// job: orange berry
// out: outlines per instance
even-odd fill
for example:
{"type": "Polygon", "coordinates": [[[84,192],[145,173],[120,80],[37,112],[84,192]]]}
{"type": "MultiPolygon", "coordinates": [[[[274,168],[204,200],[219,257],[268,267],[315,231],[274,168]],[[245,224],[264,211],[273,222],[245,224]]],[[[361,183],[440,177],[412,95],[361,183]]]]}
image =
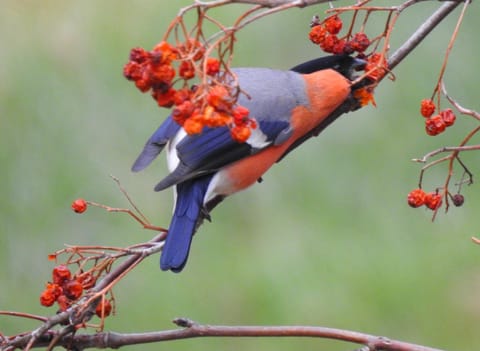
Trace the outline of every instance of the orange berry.
{"type": "Polygon", "coordinates": [[[179,69],[179,74],[182,78],[187,80],[192,78],[195,77],[195,69],[191,61],[184,61],[180,64],[179,69]]]}
{"type": "Polygon", "coordinates": [[[425,200],[426,194],[423,190],[419,188],[420,189],[415,189],[410,192],[407,197],[407,201],[410,206],[416,208],[421,206],[425,204],[425,200]]]}
{"type": "Polygon", "coordinates": [[[163,65],[152,66],[154,65],[149,65],[149,78],[151,81],[152,85],[157,84],[170,84],[173,79],[174,78],[176,73],[174,68],[169,64],[161,64],[163,65]]]}
{"type": "Polygon", "coordinates": [[[435,192],[430,192],[432,193],[427,193],[425,197],[425,206],[430,209],[432,210],[436,210],[437,209],[441,206],[442,202],[442,198],[441,195],[435,192]]]}
{"type": "Polygon", "coordinates": [[[233,139],[234,140],[240,143],[242,143],[246,141],[250,136],[251,135],[251,131],[249,127],[245,126],[236,126],[231,129],[231,135],[233,139]]]}
{"type": "Polygon", "coordinates": [[[173,46],[167,42],[166,41],[162,41],[155,46],[152,51],[152,60],[154,64],[168,64],[173,60],[177,59],[178,50],[173,46]]]}
{"type": "Polygon", "coordinates": [[[220,111],[228,111],[231,107],[232,103],[232,99],[230,96],[229,92],[225,86],[221,85],[214,85],[210,90],[207,96],[207,100],[208,104],[212,106],[216,109],[220,111]]]}
{"type": "Polygon", "coordinates": [[[220,62],[218,59],[214,58],[209,58],[207,59],[206,68],[206,74],[211,76],[217,74],[220,70],[220,62]]]}
{"type": "Polygon", "coordinates": [[[203,127],[202,123],[200,123],[197,119],[193,118],[189,118],[187,119],[186,119],[183,125],[183,127],[185,131],[188,135],[198,134],[202,132],[203,127]]]}
{"type": "Polygon", "coordinates": [[[42,292],[40,296],[40,304],[43,306],[47,307],[51,306],[55,303],[56,299],[56,298],[53,293],[53,292],[47,289],[42,292]]]}
{"type": "Polygon", "coordinates": [[[423,99],[421,102],[421,106],[420,111],[422,116],[426,118],[428,118],[432,116],[435,111],[436,107],[434,102],[430,99],[423,99]]]}
{"type": "Polygon", "coordinates": [[[47,283],[45,289],[42,293],[40,297],[40,301],[41,305],[48,307],[52,305],[59,296],[63,293],[63,289],[58,284],[52,283],[47,283]]]}
{"type": "Polygon", "coordinates": [[[342,28],[343,23],[342,22],[342,21],[336,14],[325,19],[324,25],[327,32],[328,32],[335,35],[339,33],[342,28]]]}
{"type": "Polygon", "coordinates": [[[455,123],[456,117],[454,113],[451,109],[446,109],[439,112],[442,119],[446,126],[447,127],[451,126],[455,123]]]}
{"type": "Polygon", "coordinates": [[[309,35],[309,38],[313,43],[318,44],[322,43],[324,40],[327,33],[326,29],[323,26],[317,25],[311,28],[309,35]]]}
{"type": "Polygon", "coordinates": [[[83,199],[79,198],[72,202],[71,207],[74,212],[78,213],[82,213],[86,211],[87,209],[87,202],[83,199]]]}

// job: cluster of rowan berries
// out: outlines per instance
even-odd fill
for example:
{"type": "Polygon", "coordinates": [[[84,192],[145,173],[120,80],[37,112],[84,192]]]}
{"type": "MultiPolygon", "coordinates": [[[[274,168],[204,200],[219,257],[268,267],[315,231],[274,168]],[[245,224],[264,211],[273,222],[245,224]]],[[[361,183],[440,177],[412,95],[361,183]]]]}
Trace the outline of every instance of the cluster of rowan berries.
{"type": "MultiPolygon", "coordinates": [[[[439,191],[426,193],[423,189],[419,188],[413,190],[408,194],[407,199],[408,204],[412,207],[416,208],[424,206],[431,210],[437,210],[442,204],[442,195],[437,192],[439,191]]],[[[464,201],[464,196],[458,193],[454,195],[448,193],[454,205],[458,207],[463,205],[464,201]]]]}
{"type": "Polygon", "coordinates": [[[194,39],[189,39],[184,43],[173,46],[165,41],[160,42],[151,51],[147,51],[142,48],[131,49],[129,62],[124,66],[124,76],[135,83],[136,87],[142,92],[151,91],[152,96],[160,107],[173,108],[172,117],[189,135],[201,133],[204,127],[212,128],[226,126],[230,128],[232,138],[238,142],[245,142],[251,134],[251,129],[256,127],[255,121],[249,117],[249,110],[236,104],[236,94],[218,79],[221,74],[221,61],[212,57],[205,57],[205,45],[194,39]],[[189,80],[198,77],[207,84],[189,85],[189,80]],[[180,89],[175,88],[176,83],[184,81],[180,89]],[[174,81],[177,71],[180,78],[174,81]]]}
{"type": "Polygon", "coordinates": [[[363,53],[368,48],[371,43],[365,32],[358,32],[351,36],[346,36],[339,39],[338,35],[341,30],[343,25],[342,21],[338,15],[333,15],[328,17],[321,23],[316,17],[311,24],[312,28],[309,34],[309,37],[312,42],[319,45],[322,50],[328,53],[337,54],[353,54],[354,52],[363,53]]]}
{"type": "Polygon", "coordinates": [[[446,128],[451,126],[455,123],[456,117],[453,111],[448,108],[441,111],[438,114],[434,115],[436,108],[435,103],[430,99],[423,99],[421,102],[421,106],[420,111],[422,116],[425,117],[425,130],[428,135],[434,136],[444,132],[446,128]]]}
{"type": "MultiPolygon", "coordinates": [[[[90,272],[84,272],[79,274],[73,275],[66,265],[58,265],[52,269],[52,282],[48,282],[44,290],[40,296],[40,304],[47,307],[53,306],[56,301],[60,311],[65,311],[73,304],[79,300],[85,290],[92,288],[96,284],[96,279],[90,272]]],[[[111,312],[112,306],[109,300],[103,300],[96,306],[96,313],[99,317],[108,316],[111,312]]]]}

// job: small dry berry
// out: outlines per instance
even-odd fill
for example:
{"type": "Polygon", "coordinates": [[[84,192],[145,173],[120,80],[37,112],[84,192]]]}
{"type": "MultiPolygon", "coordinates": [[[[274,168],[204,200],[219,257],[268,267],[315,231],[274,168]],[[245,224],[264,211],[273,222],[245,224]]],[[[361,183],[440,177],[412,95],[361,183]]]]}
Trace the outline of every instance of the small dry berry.
{"type": "Polygon", "coordinates": [[[425,200],[426,194],[422,189],[418,188],[413,190],[408,194],[407,199],[408,204],[412,207],[415,208],[422,206],[425,204],[425,200]]]}
{"type": "Polygon", "coordinates": [[[421,106],[420,111],[422,116],[426,118],[428,118],[432,116],[435,111],[436,107],[434,102],[430,99],[423,99],[421,102],[421,106]]]}
{"type": "Polygon", "coordinates": [[[83,199],[79,198],[72,202],[71,207],[74,212],[78,213],[82,213],[86,211],[87,209],[87,202],[83,199]]]}
{"type": "Polygon", "coordinates": [[[459,207],[463,205],[464,201],[464,196],[458,193],[454,195],[453,194],[452,201],[454,205],[454,206],[459,207]]]}

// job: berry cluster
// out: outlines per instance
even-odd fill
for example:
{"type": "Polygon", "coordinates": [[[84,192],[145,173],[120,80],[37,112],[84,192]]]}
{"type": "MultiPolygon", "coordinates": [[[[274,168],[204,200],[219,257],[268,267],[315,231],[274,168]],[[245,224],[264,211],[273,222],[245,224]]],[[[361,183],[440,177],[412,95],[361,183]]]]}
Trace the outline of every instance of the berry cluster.
{"type": "Polygon", "coordinates": [[[328,17],[322,22],[317,19],[311,23],[312,28],[309,34],[309,37],[312,42],[319,45],[322,50],[328,53],[337,54],[353,54],[354,52],[363,53],[371,44],[370,40],[364,32],[358,32],[353,35],[349,35],[339,38],[338,35],[341,30],[343,25],[342,21],[338,15],[333,15],[328,17]]]}
{"type": "MultiPolygon", "coordinates": [[[[47,307],[51,306],[56,302],[58,305],[60,311],[65,311],[73,304],[79,300],[85,290],[92,288],[96,284],[96,279],[90,272],[84,272],[79,274],[73,275],[66,265],[58,265],[52,269],[52,282],[48,282],[44,290],[40,296],[40,304],[47,307]]],[[[108,316],[113,308],[109,300],[102,300],[102,302],[97,305],[96,314],[101,318],[103,310],[103,316],[108,316]]]]}
{"type": "Polygon", "coordinates": [[[227,84],[223,83],[229,75],[221,70],[223,63],[216,58],[204,56],[206,49],[202,43],[193,39],[189,39],[184,43],[173,46],[165,41],[160,42],[151,51],[147,51],[142,48],[131,49],[129,62],[124,66],[124,76],[135,83],[136,87],[142,92],[151,91],[152,96],[160,107],[173,108],[172,117],[189,135],[201,133],[204,127],[212,128],[226,126],[230,128],[232,138],[238,142],[244,142],[249,138],[252,128],[257,128],[254,119],[250,118],[248,109],[236,104],[238,93],[227,84]],[[188,82],[197,76],[203,84],[195,85],[188,82]],[[177,72],[180,78],[174,81],[177,72]],[[179,88],[174,87],[181,84],[179,88]]]}
{"type": "Polygon", "coordinates": [[[456,117],[454,113],[451,109],[445,109],[434,115],[436,108],[435,103],[430,99],[423,99],[421,102],[421,106],[420,111],[422,116],[425,117],[425,130],[428,135],[433,136],[437,135],[445,131],[446,128],[451,126],[455,123],[456,117]]]}
{"type": "MultiPolygon", "coordinates": [[[[422,188],[418,188],[413,190],[408,194],[407,199],[408,204],[412,207],[416,208],[424,206],[431,210],[437,210],[442,204],[442,196],[437,192],[439,191],[426,193],[422,188]]],[[[458,193],[454,195],[448,193],[454,205],[458,207],[463,205],[464,201],[464,196],[458,193]]]]}

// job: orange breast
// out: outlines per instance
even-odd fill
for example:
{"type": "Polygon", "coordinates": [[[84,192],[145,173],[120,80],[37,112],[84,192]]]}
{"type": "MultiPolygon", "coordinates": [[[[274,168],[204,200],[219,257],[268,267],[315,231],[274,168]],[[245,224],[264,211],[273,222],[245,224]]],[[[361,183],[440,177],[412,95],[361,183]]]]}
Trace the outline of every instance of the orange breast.
{"type": "Polygon", "coordinates": [[[304,75],[310,106],[298,106],[291,111],[291,121],[294,131],[290,139],[278,146],[270,146],[256,154],[238,161],[228,166],[221,171],[228,180],[228,184],[224,184],[220,189],[216,189],[216,193],[225,195],[229,195],[245,188],[255,183],[286,151],[293,142],[310,131],[318,125],[345,100],[350,92],[350,82],[340,74],[333,70],[323,70],[308,75],[304,75]]]}

